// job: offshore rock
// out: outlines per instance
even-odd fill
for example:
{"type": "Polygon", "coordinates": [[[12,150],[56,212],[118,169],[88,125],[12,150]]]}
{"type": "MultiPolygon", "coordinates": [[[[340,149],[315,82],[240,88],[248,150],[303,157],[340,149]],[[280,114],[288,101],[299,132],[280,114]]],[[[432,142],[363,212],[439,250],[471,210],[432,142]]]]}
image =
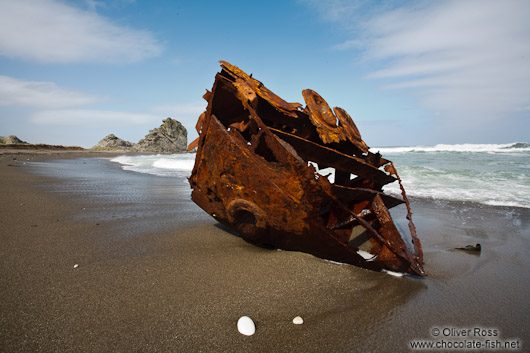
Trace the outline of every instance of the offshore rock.
{"type": "Polygon", "coordinates": [[[176,153],[185,151],[187,146],[187,130],[181,123],[168,117],[163,122],[161,126],[152,130],[141,140],[137,144],[119,138],[113,134],[108,135],[91,148],[92,150],[101,151],[128,151],[135,152],[158,153],[176,153]]]}
{"type": "Polygon", "coordinates": [[[92,149],[95,150],[131,150],[135,144],[117,137],[113,134],[109,134],[97,143],[92,149]]]}
{"type": "Polygon", "coordinates": [[[159,128],[156,128],[152,130],[146,135],[144,139],[140,140],[133,150],[140,152],[159,153],[176,153],[186,151],[187,143],[187,130],[181,123],[168,117],[159,128]]]}

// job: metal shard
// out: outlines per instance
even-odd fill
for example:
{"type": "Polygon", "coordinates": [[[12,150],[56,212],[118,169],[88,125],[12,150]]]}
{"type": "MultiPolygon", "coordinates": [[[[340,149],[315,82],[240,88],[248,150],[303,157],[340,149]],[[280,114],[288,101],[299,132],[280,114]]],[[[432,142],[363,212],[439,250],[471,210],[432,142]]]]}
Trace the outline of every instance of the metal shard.
{"type": "Polygon", "coordinates": [[[200,138],[190,144],[189,149],[197,148],[195,166],[189,179],[192,190],[192,200],[221,223],[233,229],[248,241],[258,245],[305,252],[323,258],[377,270],[385,269],[424,276],[421,243],[417,237],[408,200],[396,170],[391,162],[369,151],[352,119],[345,110],[336,107],[331,109],[324,99],[314,91],[307,89],[302,92],[306,105],[286,102],[268,89],[259,81],[229,63],[221,61],[222,71],[216,75],[212,91],[208,91],[203,97],[208,103],[206,111],[199,117],[196,128],[200,138]],[[393,221],[388,209],[406,203],[411,240],[415,249],[409,249],[393,221]],[[399,181],[403,199],[383,193],[382,186],[395,181],[399,181]],[[316,168],[333,168],[335,176],[333,181],[316,173],[316,168]]]}

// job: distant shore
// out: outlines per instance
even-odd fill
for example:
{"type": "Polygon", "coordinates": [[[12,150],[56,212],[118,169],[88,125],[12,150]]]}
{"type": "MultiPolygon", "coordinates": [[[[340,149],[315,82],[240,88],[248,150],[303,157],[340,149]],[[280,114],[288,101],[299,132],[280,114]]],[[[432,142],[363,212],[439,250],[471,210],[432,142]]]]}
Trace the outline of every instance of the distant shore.
{"type": "Polygon", "coordinates": [[[70,146],[56,145],[42,144],[20,143],[14,144],[0,144],[0,151],[5,150],[11,151],[26,150],[47,150],[68,151],[85,151],[87,150],[79,146],[70,146]]]}
{"type": "Polygon", "coordinates": [[[26,160],[35,161],[40,161],[50,159],[73,158],[108,157],[122,155],[136,155],[141,153],[122,150],[107,150],[109,151],[86,149],[81,147],[75,146],[50,145],[42,144],[27,144],[5,145],[0,145],[0,160],[4,159],[15,158],[18,156],[26,157],[26,160]]]}
{"type": "MultiPolygon", "coordinates": [[[[526,301],[530,289],[530,210],[435,200],[412,200],[413,215],[424,249],[427,275],[425,279],[392,276],[345,265],[334,264],[307,254],[263,249],[247,243],[218,224],[189,200],[189,189],[184,179],[168,178],[123,171],[105,158],[122,152],[4,150],[0,150],[1,203],[0,258],[0,352],[113,352],[117,351],[176,352],[224,351],[297,352],[408,352],[413,339],[456,341],[462,337],[433,336],[433,328],[497,329],[499,334],[489,340],[518,341],[524,352],[530,343],[530,306],[526,301]],[[244,314],[256,322],[256,334],[250,337],[238,334],[236,322],[244,314]],[[474,254],[453,250],[455,246],[482,243],[482,253],[474,254]],[[304,318],[304,325],[292,325],[295,315],[304,318]]],[[[484,342],[485,337],[467,337],[484,342]]]]}

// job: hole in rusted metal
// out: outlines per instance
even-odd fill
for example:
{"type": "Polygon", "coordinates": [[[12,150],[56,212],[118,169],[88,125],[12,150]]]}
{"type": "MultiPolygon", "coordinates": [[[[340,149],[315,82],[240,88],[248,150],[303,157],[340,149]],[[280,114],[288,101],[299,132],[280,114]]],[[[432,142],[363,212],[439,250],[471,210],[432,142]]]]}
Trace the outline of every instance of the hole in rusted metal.
{"type": "Polygon", "coordinates": [[[265,140],[264,135],[261,135],[257,146],[254,151],[257,154],[263,157],[266,161],[271,162],[278,162],[277,158],[275,157],[274,153],[268,146],[265,140]]]}
{"type": "Polygon", "coordinates": [[[243,225],[248,225],[255,226],[257,222],[257,220],[253,213],[247,210],[241,209],[235,212],[234,216],[234,220],[236,224],[243,225]]]}

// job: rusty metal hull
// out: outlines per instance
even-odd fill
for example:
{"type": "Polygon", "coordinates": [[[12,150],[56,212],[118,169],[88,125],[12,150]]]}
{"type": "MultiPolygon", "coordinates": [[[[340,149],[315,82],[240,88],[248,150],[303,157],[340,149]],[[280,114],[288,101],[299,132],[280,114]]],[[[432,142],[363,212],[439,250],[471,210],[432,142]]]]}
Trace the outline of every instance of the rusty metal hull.
{"type": "Polygon", "coordinates": [[[209,105],[197,122],[198,139],[188,147],[197,149],[195,165],[189,180],[192,188],[192,200],[221,223],[233,229],[248,241],[260,245],[305,252],[323,258],[377,270],[385,269],[419,275],[424,275],[421,245],[417,238],[408,201],[396,171],[391,162],[369,151],[353,121],[343,109],[329,107],[322,97],[312,90],[303,90],[306,107],[296,103],[287,103],[269,90],[261,83],[229,63],[221,62],[222,71],[216,75],[213,88],[204,95],[209,105]],[[413,249],[407,247],[387,210],[402,203],[406,204],[413,249]],[[384,194],[381,187],[391,182],[400,182],[403,199],[384,194]],[[316,173],[315,165],[321,168],[335,168],[335,179],[333,183],[316,173]]]}

